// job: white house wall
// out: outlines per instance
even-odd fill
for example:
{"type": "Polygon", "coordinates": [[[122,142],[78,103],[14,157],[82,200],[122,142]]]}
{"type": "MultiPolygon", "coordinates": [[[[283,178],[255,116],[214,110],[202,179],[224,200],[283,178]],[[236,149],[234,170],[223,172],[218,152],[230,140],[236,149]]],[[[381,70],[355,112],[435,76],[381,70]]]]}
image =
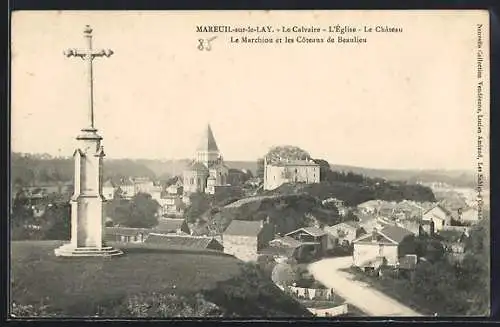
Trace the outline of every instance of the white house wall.
{"type": "Polygon", "coordinates": [[[372,243],[374,244],[366,243],[355,243],[353,253],[353,262],[355,266],[361,267],[369,261],[375,260],[377,257],[382,256],[386,258],[388,265],[395,265],[398,261],[398,246],[394,245],[384,244],[383,246],[382,253],[380,253],[380,247],[378,243],[372,243]]]}

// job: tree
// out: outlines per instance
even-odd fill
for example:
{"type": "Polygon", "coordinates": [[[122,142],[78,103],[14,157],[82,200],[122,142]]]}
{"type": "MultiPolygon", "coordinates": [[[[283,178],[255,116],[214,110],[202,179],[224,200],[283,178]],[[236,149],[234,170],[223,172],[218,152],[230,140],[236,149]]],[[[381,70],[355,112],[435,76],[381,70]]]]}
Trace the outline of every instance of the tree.
{"type": "Polygon", "coordinates": [[[34,231],[29,229],[28,226],[35,223],[32,209],[29,205],[29,203],[22,190],[15,194],[12,206],[12,213],[10,218],[11,232],[12,239],[15,240],[32,239],[34,231]]]}
{"type": "Polygon", "coordinates": [[[351,210],[349,210],[345,218],[346,221],[359,221],[359,219],[357,215],[351,210]]]}
{"type": "Polygon", "coordinates": [[[185,212],[186,220],[191,223],[196,221],[196,219],[200,217],[211,208],[211,203],[209,195],[202,193],[194,193],[190,195],[190,203],[185,212]]]}
{"type": "Polygon", "coordinates": [[[158,224],[158,211],[159,205],[157,201],[152,199],[151,195],[146,193],[138,193],[129,201],[120,201],[115,208],[113,217],[111,217],[116,224],[123,226],[135,228],[149,228],[158,224]]]}
{"type": "Polygon", "coordinates": [[[286,145],[282,146],[276,146],[272,148],[266,155],[267,160],[271,162],[275,162],[283,159],[296,160],[300,160],[311,159],[311,158],[308,152],[296,146],[286,145]]]}
{"type": "Polygon", "coordinates": [[[321,181],[325,181],[330,180],[331,176],[332,178],[332,173],[330,165],[328,161],[321,159],[314,159],[313,161],[320,166],[320,179],[321,181]]]}
{"type": "Polygon", "coordinates": [[[41,227],[43,232],[43,239],[50,240],[69,240],[70,236],[71,224],[71,209],[69,203],[58,203],[47,206],[46,210],[43,215],[41,220],[43,223],[41,227]]]}
{"type": "Polygon", "coordinates": [[[259,158],[257,161],[257,166],[256,177],[261,178],[265,177],[264,176],[264,171],[265,167],[264,166],[264,160],[263,158],[259,158]]]}

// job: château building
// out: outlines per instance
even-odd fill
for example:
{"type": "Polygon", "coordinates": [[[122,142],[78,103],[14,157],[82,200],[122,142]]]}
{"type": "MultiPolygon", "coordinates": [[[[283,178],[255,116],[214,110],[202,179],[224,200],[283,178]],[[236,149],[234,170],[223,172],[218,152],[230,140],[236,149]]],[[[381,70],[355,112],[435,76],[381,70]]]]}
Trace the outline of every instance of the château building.
{"type": "Polygon", "coordinates": [[[320,166],[311,159],[294,160],[288,159],[280,159],[276,161],[270,161],[266,158],[264,158],[264,184],[263,186],[264,190],[273,190],[286,183],[306,183],[308,184],[320,182],[320,166]]]}

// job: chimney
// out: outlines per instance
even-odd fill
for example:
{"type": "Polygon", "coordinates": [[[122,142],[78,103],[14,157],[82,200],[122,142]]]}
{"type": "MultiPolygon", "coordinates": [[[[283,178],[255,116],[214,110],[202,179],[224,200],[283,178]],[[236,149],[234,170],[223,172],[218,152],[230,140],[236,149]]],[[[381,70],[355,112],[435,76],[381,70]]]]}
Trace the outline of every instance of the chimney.
{"type": "Polygon", "coordinates": [[[372,231],[372,242],[376,242],[377,240],[377,229],[374,227],[372,231]]]}

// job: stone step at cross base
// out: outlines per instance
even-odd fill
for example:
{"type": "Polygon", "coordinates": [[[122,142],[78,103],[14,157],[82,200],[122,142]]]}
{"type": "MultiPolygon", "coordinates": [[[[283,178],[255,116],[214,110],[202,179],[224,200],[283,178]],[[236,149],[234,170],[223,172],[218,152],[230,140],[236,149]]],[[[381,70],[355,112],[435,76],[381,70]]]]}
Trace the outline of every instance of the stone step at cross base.
{"type": "Polygon", "coordinates": [[[118,256],[124,254],[121,250],[108,246],[104,246],[99,248],[97,247],[76,247],[71,244],[66,244],[54,250],[55,256],[66,257],[105,257],[118,256]]]}

